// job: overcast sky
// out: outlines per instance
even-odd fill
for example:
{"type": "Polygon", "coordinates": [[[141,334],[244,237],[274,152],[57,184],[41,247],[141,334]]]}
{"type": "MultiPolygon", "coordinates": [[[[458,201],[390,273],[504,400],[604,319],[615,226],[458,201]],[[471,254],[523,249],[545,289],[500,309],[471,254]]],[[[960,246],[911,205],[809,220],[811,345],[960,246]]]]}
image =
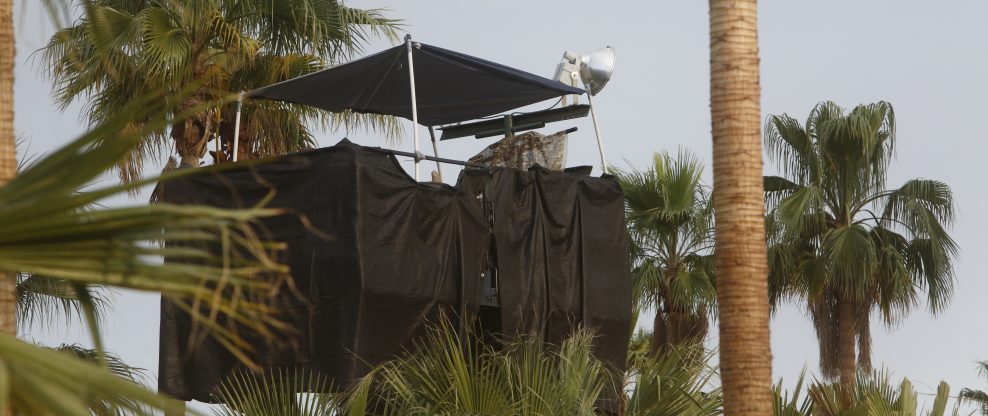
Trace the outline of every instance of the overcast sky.
{"type": "MultiPolygon", "coordinates": [[[[763,115],[788,113],[803,121],[815,103],[830,99],[845,107],[882,100],[893,103],[898,123],[897,158],[890,170],[889,186],[917,177],[942,180],[952,187],[960,211],[952,233],[963,251],[956,267],[957,289],[950,308],[934,319],[921,307],[895,328],[874,327],[874,361],[891,369],[896,377],[909,377],[921,392],[933,392],[941,378],[951,383],[954,395],[963,387],[988,388],[988,381],[978,377],[974,361],[988,358],[988,333],[977,324],[988,315],[988,284],[982,275],[988,270],[986,197],[983,182],[986,171],[986,131],[980,124],[986,117],[988,90],[988,3],[982,0],[933,2],[832,0],[824,2],[765,0],[759,6],[763,115]]],[[[620,167],[645,164],[653,151],[687,148],[710,165],[710,144],[708,18],[705,1],[537,1],[375,0],[349,3],[358,7],[389,7],[388,15],[403,19],[414,39],[549,76],[565,49],[582,52],[609,45],[617,50],[617,66],[613,79],[595,100],[610,163],[620,167]]],[[[28,57],[43,44],[53,29],[30,1],[17,1],[18,47],[16,89],[16,124],[18,134],[27,139],[32,153],[45,152],[82,133],[78,105],[61,112],[51,103],[49,83],[37,74],[42,69],[28,57]]],[[[119,295],[107,329],[107,346],[132,364],[154,370],[157,366],[158,296],[127,293],[119,295]]],[[[810,322],[801,308],[782,308],[772,320],[773,366],[775,377],[795,378],[804,366],[816,370],[818,350],[810,322]]],[[[552,124],[560,129],[580,127],[570,138],[569,165],[598,164],[590,119],[552,124]]],[[[442,143],[442,156],[466,159],[493,141],[468,139],[442,143]]],[[[26,336],[48,343],[87,341],[77,328],[29,332],[26,336]]],[[[388,146],[382,139],[355,132],[349,136],[360,144],[388,146]]],[[[343,135],[327,133],[320,136],[321,146],[333,145],[343,135]]],[[[390,45],[380,41],[367,48],[373,53],[390,45]]],[[[396,148],[411,149],[410,135],[396,148]]],[[[776,170],[767,162],[766,173],[776,170]]]]}

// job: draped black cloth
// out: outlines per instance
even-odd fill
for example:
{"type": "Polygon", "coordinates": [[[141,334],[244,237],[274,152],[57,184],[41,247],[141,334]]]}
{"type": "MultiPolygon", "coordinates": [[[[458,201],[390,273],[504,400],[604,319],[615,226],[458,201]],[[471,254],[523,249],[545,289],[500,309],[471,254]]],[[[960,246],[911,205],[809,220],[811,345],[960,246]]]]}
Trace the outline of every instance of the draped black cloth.
{"type": "MultiPolygon", "coordinates": [[[[429,126],[461,122],[499,113],[565,95],[584,93],[581,89],[500,64],[426,44],[414,43],[413,58],[419,124],[429,126]]],[[[251,91],[246,95],[251,98],[262,98],[308,105],[332,112],[350,111],[397,116],[412,120],[412,111],[407,46],[403,44],[376,54],[348,63],[251,91]]]]}
{"type": "MultiPolygon", "coordinates": [[[[295,326],[298,335],[287,345],[273,347],[258,341],[254,358],[267,367],[304,366],[342,385],[366,374],[371,367],[414,347],[413,340],[443,313],[462,324],[472,321],[479,308],[482,274],[496,272],[501,304],[499,328],[484,328],[505,335],[538,334],[551,342],[559,342],[580,325],[592,328],[599,334],[594,353],[617,368],[624,369],[628,338],[632,328],[629,266],[622,193],[614,179],[538,170],[528,172],[503,168],[465,170],[457,186],[416,182],[403,171],[392,154],[343,142],[333,147],[285,157],[253,169],[245,168],[217,175],[193,177],[166,184],[164,191],[165,202],[226,207],[251,206],[274,190],[269,206],[289,209],[293,213],[264,220],[262,230],[273,239],[288,244],[282,260],[291,267],[293,282],[305,299],[290,300],[281,317],[295,326]],[[304,225],[301,216],[308,219],[311,228],[304,225]]],[[[239,365],[232,355],[207,337],[190,345],[193,327],[189,317],[168,301],[162,301],[158,390],[182,400],[214,401],[212,394],[217,384],[239,365]]]]}

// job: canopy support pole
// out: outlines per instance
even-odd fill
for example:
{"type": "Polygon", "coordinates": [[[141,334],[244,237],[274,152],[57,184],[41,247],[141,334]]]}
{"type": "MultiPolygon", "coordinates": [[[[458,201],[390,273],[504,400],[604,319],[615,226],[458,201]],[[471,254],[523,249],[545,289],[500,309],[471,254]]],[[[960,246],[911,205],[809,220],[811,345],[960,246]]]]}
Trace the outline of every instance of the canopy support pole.
{"type": "MultiPolygon", "coordinates": [[[[475,168],[489,168],[489,166],[482,164],[467,161],[463,161],[451,159],[426,156],[419,153],[419,157],[423,160],[435,161],[438,163],[445,163],[458,165],[475,168]]],[[[399,156],[416,157],[414,153],[381,148],[366,147],[363,149],[376,152],[391,154],[399,156]]]]}
{"type": "Polygon", "coordinates": [[[595,131],[596,139],[600,156],[601,162],[601,166],[604,174],[608,173],[608,167],[605,156],[604,147],[601,137],[600,131],[595,113],[594,107],[592,99],[592,95],[589,88],[587,90],[588,101],[590,106],[590,111],[593,124],[595,131]]]}
{"type": "Polygon", "coordinates": [[[240,92],[237,103],[237,112],[235,118],[235,129],[233,143],[233,150],[232,161],[237,163],[238,157],[238,151],[241,119],[242,107],[244,92],[240,92]]]}
{"type": "Polygon", "coordinates": [[[413,57],[413,47],[410,34],[406,34],[405,38],[408,54],[409,80],[411,96],[411,101],[413,121],[414,150],[415,158],[415,172],[414,177],[417,182],[420,180],[419,173],[419,167],[421,159],[419,140],[418,124],[417,104],[413,57]]]}
{"type": "MultiPolygon", "coordinates": [[[[429,126],[429,131],[434,151],[435,158],[439,158],[438,146],[433,126],[429,126]]],[[[442,180],[442,175],[440,162],[437,159],[436,163],[438,176],[440,181],[442,180]]]]}

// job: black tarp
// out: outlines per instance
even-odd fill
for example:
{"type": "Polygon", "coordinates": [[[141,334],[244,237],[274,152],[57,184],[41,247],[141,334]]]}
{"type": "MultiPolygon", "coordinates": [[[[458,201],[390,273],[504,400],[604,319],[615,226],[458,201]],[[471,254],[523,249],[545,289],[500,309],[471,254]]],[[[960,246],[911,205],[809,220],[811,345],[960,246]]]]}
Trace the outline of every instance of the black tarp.
{"type": "MultiPolygon", "coordinates": [[[[290,208],[294,214],[264,220],[262,229],[274,239],[288,244],[284,260],[291,267],[294,283],[305,300],[293,300],[283,316],[299,330],[291,347],[260,346],[256,358],[267,367],[306,366],[343,385],[365,374],[371,366],[399,355],[444,310],[455,318],[477,312],[483,272],[496,265],[501,305],[499,334],[541,334],[547,341],[558,342],[578,326],[592,327],[600,334],[594,353],[618,368],[623,368],[632,325],[630,282],[622,193],[614,179],[540,170],[524,171],[504,168],[464,170],[457,186],[414,182],[389,153],[344,142],[333,147],[280,158],[276,162],[217,175],[188,178],[164,186],[165,202],[230,207],[253,205],[274,189],[276,193],[268,206],[290,208]],[[304,226],[299,216],[304,215],[318,233],[304,226]]],[[[239,364],[224,349],[207,338],[190,349],[191,323],[188,316],[163,300],[159,360],[159,391],[181,399],[211,401],[214,386],[239,364]]]]}
{"type": "MultiPolygon", "coordinates": [[[[465,121],[499,113],[568,94],[582,94],[583,90],[500,64],[426,44],[414,43],[413,54],[418,116],[418,122],[426,127],[465,121]]],[[[407,45],[398,46],[352,62],[251,91],[247,96],[309,105],[333,112],[351,111],[398,116],[412,120],[407,45]]]]}

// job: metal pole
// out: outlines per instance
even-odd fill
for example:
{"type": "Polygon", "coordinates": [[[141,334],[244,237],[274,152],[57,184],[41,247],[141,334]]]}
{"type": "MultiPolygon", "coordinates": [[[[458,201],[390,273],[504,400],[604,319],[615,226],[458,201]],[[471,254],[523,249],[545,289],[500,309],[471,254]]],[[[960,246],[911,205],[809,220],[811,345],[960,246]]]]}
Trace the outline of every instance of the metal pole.
{"type": "Polygon", "coordinates": [[[235,129],[233,143],[233,154],[232,159],[235,163],[238,159],[238,154],[239,138],[241,118],[242,107],[244,92],[241,92],[239,95],[237,105],[237,111],[235,119],[235,129]]]}
{"type": "MultiPolygon", "coordinates": [[[[434,157],[439,158],[437,141],[435,135],[433,126],[429,126],[429,131],[432,143],[434,150],[434,157]]],[[[442,176],[440,161],[436,161],[437,171],[441,181],[442,176]]]]}
{"type": "Polygon", "coordinates": [[[594,107],[592,99],[592,95],[589,89],[587,89],[587,93],[593,125],[595,130],[596,139],[600,155],[603,173],[608,173],[608,166],[606,162],[603,141],[602,143],[600,131],[595,113],[594,107]]]}
{"type": "MultiPolygon", "coordinates": [[[[481,168],[486,168],[489,166],[477,163],[465,161],[421,155],[422,160],[434,161],[443,163],[454,164],[468,167],[481,168]]],[[[376,152],[391,154],[399,156],[415,157],[414,153],[381,148],[366,147],[363,149],[376,152]]]]}
{"type": "Polygon", "coordinates": [[[419,142],[418,122],[417,107],[417,102],[415,84],[413,57],[413,47],[410,34],[406,34],[405,38],[408,54],[409,80],[410,86],[413,123],[414,148],[416,157],[415,158],[415,172],[414,177],[416,181],[419,181],[420,147],[419,142]]]}

